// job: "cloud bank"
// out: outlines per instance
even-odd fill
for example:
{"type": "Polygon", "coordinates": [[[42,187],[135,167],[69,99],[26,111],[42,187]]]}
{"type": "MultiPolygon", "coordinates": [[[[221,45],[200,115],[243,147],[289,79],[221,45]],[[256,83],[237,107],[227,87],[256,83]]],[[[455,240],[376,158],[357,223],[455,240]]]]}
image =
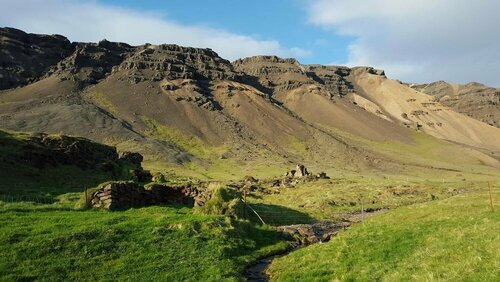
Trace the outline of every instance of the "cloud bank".
{"type": "Polygon", "coordinates": [[[172,43],[180,45],[213,49],[226,59],[233,60],[238,58],[256,55],[272,55],[302,57],[310,55],[310,51],[304,50],[296,47],[284,48],[277,40],[265,40],[250,36],[228,32],[224,30],[203,26],[197,26],[180,24],[165,18],[161,14],[145,11],[139,12],[114,6],[100,4],[96,2],[86,2],[75,0],[30,0],[18,1],[0,0],[0,7],[2,7],[2,14],[0,18],[0,26],[8,26],[18,28],[32,33],[59,34],[66,36],[72,41],[95,42],[105,38],[111,41],[118,41],[136,45],[147,43],[157,44],[172,43]]]}
{"type": "Polygon", "coordinates": [[[307,10],[310,23],[329,29],[337,33],[355,38],[349,47],[348,65],[369,65],[385,69],[388,75],[409,82],[426,82],[441,80],[463,83],[477,81],[500,87],[500,0],[404,0],[314,0],[309,3],[307,10]]]}

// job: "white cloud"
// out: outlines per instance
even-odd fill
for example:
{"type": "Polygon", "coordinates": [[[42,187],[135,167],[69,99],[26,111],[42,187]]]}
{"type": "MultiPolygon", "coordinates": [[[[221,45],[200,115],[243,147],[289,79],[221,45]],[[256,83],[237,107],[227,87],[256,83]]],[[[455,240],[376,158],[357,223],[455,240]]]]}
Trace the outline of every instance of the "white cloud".
{"type": "Polygon", "coordinates": [[[331,29],[336,33],[355,37],[349,48],[349,57],[346,65],[369,65],[385,69],[388,75],[406,81],[425,82],[443,79],[454,82],[479,81],[500,87],[500,1],[494,0],[378,0],[315,0],[309,3],[308,18],[312,24],[331,29]]]}
{"type": "Polygon", "coordinates": [[[213,49],[226,59],[232,60],[242,57],[257,55],[263,55],[296,56],[300,57],[307,56],[310,52],[296,47],[290,48],[284,48],[277,40],[265,40],[245,35],[237,34],[214,28],[203,26],[185,25],[166,19],[156,12],[139,12],[114,6],[100,4],[94,1],[90,2],[75,0],[0,0],[0,7],[2,7],[2,15],[0,19],[0,26],[8,26],[18,28],[32,33],[61,34],[73,41],[95,42],[105,38],[111,41],[120,41],[135,45],[150,43],[154,44],[171,43],[180,45],[213,49]]]}

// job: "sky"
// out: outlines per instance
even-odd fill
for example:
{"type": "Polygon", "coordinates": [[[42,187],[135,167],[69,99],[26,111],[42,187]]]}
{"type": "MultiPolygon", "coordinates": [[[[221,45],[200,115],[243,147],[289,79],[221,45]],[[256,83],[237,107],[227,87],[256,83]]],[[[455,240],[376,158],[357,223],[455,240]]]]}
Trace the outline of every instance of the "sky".
{"type": "Polygon", "coordinates": [[[384,69],[389,77],[407,82],[421,83],[442,80],[457,83],[475,81],[499,87],[500,81],[500,1],[494,0],[269,0],[163,0],[122,1],[109,0],[0,0],[0,25],[18,28],[32,33],[61,34],[73,41],[98,41],[102,39],[125,42],[133,45],[171,43],[187,46],[210,48],[214,50],[222,57],[232,61],[238,58],[256,55],[276,55],[282,57],[294,57],[304,64],[344,65],[351,66],[364,65],[384,69]]]}

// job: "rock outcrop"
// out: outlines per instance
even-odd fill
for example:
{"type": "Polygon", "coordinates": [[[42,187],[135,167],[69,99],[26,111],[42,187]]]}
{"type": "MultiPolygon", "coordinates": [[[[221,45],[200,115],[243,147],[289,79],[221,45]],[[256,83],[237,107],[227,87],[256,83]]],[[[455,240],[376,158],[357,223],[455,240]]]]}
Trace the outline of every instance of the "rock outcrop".
{"type": "Polygon", "coordinates": [[[350,222],[338,222],[322,221],[311,224],[301,224],[282,226],[277,227],[277,230],[289,236],[289,238],[296,241],[298,245],[308,245],[321,242],[327,242],[333,237],[340,231],[350,226],[350,222]]]}
{"type": "Polygon", "coordinates": [[[303,164],[297,164],[295,170],[293,170],[286,172],[284,176],[286,177],[295,178],[300,178],[310,176],[312,175],[303,164]]]}
{"type": "Polygon", "coordinates": [[[287,58],[285,59],[274,56],[256,56],[237,60],[233,63],[235,70],[239,71],[247,75],[243,81],[270,94],[276,94],[283,91],[287,91],[295,89],[305,85],[318,85],[321,94],[327,95],[331,98],[335,96],[344,96],[353,91],[353,85],[345,78],[350,75],[351,70],[347,67],[333,66],[309,65],[303,65],[293,58],[287,58]]]}
{"type": "MultiPolygon", "coordinates": [[[[84,138],[61,135],[50,135],[39,133],[27,138],[27,142],[23,146],[23,157],[25,161],[38,168],[42,168],[46,166],[71,165],[77,166],[83,169],[91,169],[113,170],[115,166],[120,162],[116,149],[113,147],[93,142],[84,138]]],[[[130,164],[126,159],[124,162],[130,164]]]]}
{"type": "Polygon", "coordinates": [[[439,81],[427,84],[409,84],[410,87],[418,91],[434,96],[436,102],[451,108],[458,112],[474,118],[495,127],[500,128],[500,88],[494,88],[478,83],[473,82],[466,84],[453,84],[442,81],[439,81]]]}
{"type": "Polygon", "coordinates": [[[96,83],[110,74],[113,68],[118,65],[136,49],[124,43],[110,42],[104,39],[98,43],[74,43],[75,49],[72,54],[67,57],[49,70],[45,75],[48,76],[55,74],[59,76],[61,80],[72,80],[77,82],[81,88],[96,83]]]}
{"type": "Polygon", "coordinates": [[[223,79],[232,80],[236,79],[237,75],[229,61],[223,59],[210,49],[206,49],[186,47],[170,44],[165,44],[161,45],[146,45],[137,47],[137,51],[129,56],[116,70],[125,70],[129,72],[129,77],[134,84],[143,81],[158,81],[163,80],[190,79],[203,81],[206,80],[219,80],[223,79]]]}
{"type": "Polygon", "coordinates": [[[74,50],[74,46],[66,37],[59,35],[49,35],[29,34],[17,29],[11,28],[0,28],[0,90],[12,88],[25,85],[34,81],[46,73],[50,67],[55,65],[70,54],[74,50]]]}

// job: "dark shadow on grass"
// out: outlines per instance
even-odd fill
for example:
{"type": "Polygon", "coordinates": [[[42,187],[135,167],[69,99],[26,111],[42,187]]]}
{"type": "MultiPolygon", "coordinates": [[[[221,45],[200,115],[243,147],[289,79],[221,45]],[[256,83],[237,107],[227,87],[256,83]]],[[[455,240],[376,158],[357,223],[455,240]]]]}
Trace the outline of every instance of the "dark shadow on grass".
{"type": "Polygon", "coordinates": [[[258,203],[250,203],[248,211],[247,211],[249,218],[252,222],[261,223],[261,221],[258,217],[257,214],[261,217],[265,224],[276,226],[281,225],[302,224],[306,223],[310,223],[314,221],[308,214],[286,207],[277,205],[258,203]],[[251,210],[255,210],[256,214],[251,210]]]}

